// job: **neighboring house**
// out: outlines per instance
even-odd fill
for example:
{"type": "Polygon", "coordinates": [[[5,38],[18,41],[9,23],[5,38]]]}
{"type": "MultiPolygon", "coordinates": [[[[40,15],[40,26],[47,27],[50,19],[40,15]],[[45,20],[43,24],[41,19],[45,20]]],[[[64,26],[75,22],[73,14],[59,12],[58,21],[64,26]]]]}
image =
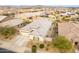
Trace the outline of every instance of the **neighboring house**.
{"type": "MultiPolygon", "coordinates": [[[[51,20],[50,20],[47,18],[41,18],[37,20],[36,20],[29,24],[20,29],[20,32],[23,34],[27,33],[25,34],[29,33],[29,35],[32,35],[36,37],[42,38],[46,37],[46,36],[48,33],[49,29],[50,29],[52,24],[51,20]]],[[[40,40],[41,40],[41,39],[40,38],[40,40]]],[[[43,42],[43,39],[42,40],[43,42]]]]}
{"type": "Polygon", "coordinates": [[[28,13],[23,13],[15,15],[15,18],[25,19],[29,19],[29,18],[37,16],[41,16],[44,12],[32,12],[28,13]]]}
{"type": "Polygon", "coordinates": [[[1,16],[0,14],[0,23],[8,17],[6,16],[1,16]]]}
{"type": "Polygon", "coordinates": [[[66,37],[71,41],[75,42],[79,42],[79,22],[73,23],[75,22],[61,22],[63,23],[58,23],[58,34],[66,37]]]}
{"type": "Polygon", "coordinates": [[[13,27],[18,25],[24,22],[23,20],[19,19],[13,19],[11,20],[10,20],[0,23],[0,26],[4,27],[5,26],[13,27]]]}

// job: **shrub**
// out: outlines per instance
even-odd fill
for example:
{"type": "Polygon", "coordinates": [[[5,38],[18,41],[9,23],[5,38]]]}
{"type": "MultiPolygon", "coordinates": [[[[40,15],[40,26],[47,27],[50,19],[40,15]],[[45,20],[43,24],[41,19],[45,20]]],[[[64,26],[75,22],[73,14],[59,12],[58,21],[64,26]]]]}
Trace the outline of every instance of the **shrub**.
{"type": "Polygon", "coordinates": [[[44,44],[40,44],[39,46],[42,50],[44,48],[44,44]]]}
{"type": "Polygon", "coordinates": [[[37,52],[37,48],[36,45],[33,45],[32,48],[32,52],[35,53],[37,52]]]}

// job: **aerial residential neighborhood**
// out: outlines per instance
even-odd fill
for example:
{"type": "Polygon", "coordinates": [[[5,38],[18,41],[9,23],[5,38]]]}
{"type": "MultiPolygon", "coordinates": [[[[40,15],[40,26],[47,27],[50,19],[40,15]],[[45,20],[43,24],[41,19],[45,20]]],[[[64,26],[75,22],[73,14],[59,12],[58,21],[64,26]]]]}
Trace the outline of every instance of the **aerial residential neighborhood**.
{"type": "Polygon", "coordinates": [[[58,7],[44,6],[31,6],[33,7],[29,6],[0,6],[0,52],[5,53],[78,53],[79,51],[79,8],[77,7],[60,7],[62,6],[58,7]]]}

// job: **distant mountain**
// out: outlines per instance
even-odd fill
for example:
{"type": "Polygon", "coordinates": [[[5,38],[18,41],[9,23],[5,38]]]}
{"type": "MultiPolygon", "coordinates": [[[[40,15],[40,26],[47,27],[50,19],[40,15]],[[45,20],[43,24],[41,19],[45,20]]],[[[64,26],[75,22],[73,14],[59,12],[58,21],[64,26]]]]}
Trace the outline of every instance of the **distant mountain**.
{"type": "Polygon", "coordinates": [[[59,7],[64,7],[75,8],[79,8],[79,5],[55,5],[51,6],[45,5],[1,5],[0,7],[4,7],[17,8],[41,8],[41,7],[45,8],[49,7],[47,8],[59,7]]]}

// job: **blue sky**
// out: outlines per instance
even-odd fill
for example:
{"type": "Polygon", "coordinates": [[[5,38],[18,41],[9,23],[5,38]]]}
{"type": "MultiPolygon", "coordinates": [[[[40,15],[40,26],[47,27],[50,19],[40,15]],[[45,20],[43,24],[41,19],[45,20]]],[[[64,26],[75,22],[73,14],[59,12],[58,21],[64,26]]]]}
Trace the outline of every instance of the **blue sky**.
{"type": "Polygon", "coordinates": [[[0,0],[0,5],[52,5],[50,6],[57,5],[79,5],[79,0],[0,0]]]}

